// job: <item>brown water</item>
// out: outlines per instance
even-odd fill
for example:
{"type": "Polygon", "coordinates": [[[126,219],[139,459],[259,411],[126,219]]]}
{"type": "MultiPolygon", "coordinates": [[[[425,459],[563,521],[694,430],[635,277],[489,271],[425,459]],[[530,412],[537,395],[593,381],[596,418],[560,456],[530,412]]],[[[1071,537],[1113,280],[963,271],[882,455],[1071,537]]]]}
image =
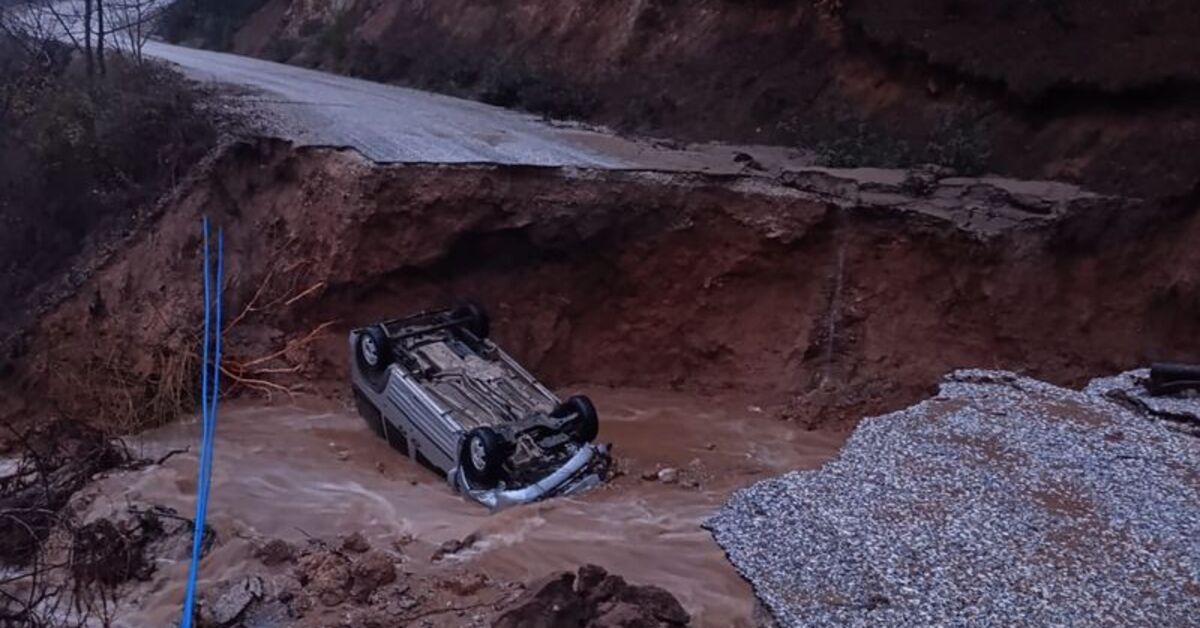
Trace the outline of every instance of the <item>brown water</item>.
{"type": "MultiPolygon", "coordinates": [[[[845,435],[803,431],[772,418],[743,400],[702,398],[638,390],[590,389],[602,416],[601,441],[612,442],[625,475],[604,488],[579,496],[510,509],[496,514],[453,493],[441,477],[401,456],[371,435],[351,408],[322,399],[304,398],[287,405],[226,404],[219,420],[209,520],[222,539],[203,564],[200,587],[238,575],[254,565],[249,539],[276,538],[301,542],[306,535],[330,538],[357,530],[385,548],[403,534],[413,535],[408,570],[433,569],[427,558],[440,543],[476,532],[481,541],[450,559],[464,561],[498,579],[528,581],[553,571],[595,562],[637,584],[657,584],[675,593],[701,626],[749,625],[753,596],[700,524],[737,488],[793,468],[814,468],[835,453],[845,435]],[[701,477],[699,488],[642,481],[641,474],[662,465],[685,469],[684,477],[701,477]]],[[[171,458],[164,466],[105,479],[98,488],[114,506],[129,497],[170,506],[190,516],[194,506],[196,459],[195,452],[171,458]]],[[[121,617],[129,625],[165,625],[178,615],[187,562],[170,561],[161,565],[154,582],[130,594],[121,617]]],[[[137,445],[148,456],[198,442],[199,424],[174,425],[145,435],[137,445]]]]}

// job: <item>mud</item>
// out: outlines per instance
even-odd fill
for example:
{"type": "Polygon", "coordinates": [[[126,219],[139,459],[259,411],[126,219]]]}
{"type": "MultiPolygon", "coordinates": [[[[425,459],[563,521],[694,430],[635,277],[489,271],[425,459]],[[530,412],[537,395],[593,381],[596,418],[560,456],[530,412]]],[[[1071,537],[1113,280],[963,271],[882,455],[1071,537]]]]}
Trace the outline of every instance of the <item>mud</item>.
{"type": "MultiPolygon", "coordinates": [[[[718,508],[734,489],[784,470],[816,467],[835,453],[845,435],[839,432],[809,432],[764,417],[752,398],[707,398],[642,390],[587,388],[603,414],[601,440],[613,442],[624,473],[609,486],[575,498],[554,500],[489,515],[485,509],[454,494],[443,478],[399,455],[369,433],[349,405],[308,397],[273,406],[242,402],[225,405],[219,424],[209,521],[219,536],[201,571],[200,590],[212,591],[247,574],[263,573],[264,562],[286,572],[311,539],[327,539],[336,551],[339,538],[357,531],[363,538],[342,543],[340,553],[355,561],[364,547],[403,555],[397,571],[404,582],[486,576],[486,593],[509,593],[499,582],[514,586],[534,582],[553,572],[577,570],[580,565],[595,564],[636,584],[652,584],[672,592],[699,626],[749,625],[752,595],[699,523],[718,508]],[[693,485],[643,481],[642,472],[668,466],[689,469],[699,480],[693,485]],[[469,538],[458,550],[432,560],[444,544],[469,538]]],[[[195,454],[187,454],[141,472],[110,477],[89,488],[96,504],[120,502],[129,497],[187,511],[194,499],[195,454]]],[[[187,563],[178,557],[160,559],[160,573],[151,584],[125,592],[119,616],[125,625],[164,625],[177,615],[187,563]]],[[[138,438],[133,449],[147,456],[197,442],[199,425],[187,422],[148,432],[138,438]]],[[[338,586],[332,596],[352,595],[352,587],[338,586]]]]}

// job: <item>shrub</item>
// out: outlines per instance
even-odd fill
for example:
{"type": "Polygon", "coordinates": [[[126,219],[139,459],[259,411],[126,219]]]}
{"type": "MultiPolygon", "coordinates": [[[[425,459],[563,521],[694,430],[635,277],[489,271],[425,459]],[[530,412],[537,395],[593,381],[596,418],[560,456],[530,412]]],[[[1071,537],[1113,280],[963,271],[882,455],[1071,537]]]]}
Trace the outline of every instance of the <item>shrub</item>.
{"type": "MultiPolygon", "coordinates": [[[[0,185],[0,304],[0,319],[5,319],[30,289],[67,266],[85,238],[99,228],[127,226],[139,210],[178,180],[215,142],[216,133],[212,118],[204,113],[194,86],[177,74],[160,65],[135,63],[115,54],[110,58],[108,75],[87,80],[80,68],[69,65],[47,65],[33,60],[0,65],[0,185]]],[[[0,54],[20,54],[10,44],[0,54]]]]}
{"type": "MultiPolygon", "coordinates": [[[[991,159],[991,144],[986,128],[965,116],[946,116],[920,141],[911,143],[888,134],[866,120],[858,119],[844,119],[825,126],[821,138],[812,142],[819,163],[826,166],[844,168],[864,167],[907,168],[922,164],[933,164],[946,167],[958,174],[968,176],[984,174],[991,159]]],[[[797,130],[800,141],[813,136],[812,126],[797,130]]]]}

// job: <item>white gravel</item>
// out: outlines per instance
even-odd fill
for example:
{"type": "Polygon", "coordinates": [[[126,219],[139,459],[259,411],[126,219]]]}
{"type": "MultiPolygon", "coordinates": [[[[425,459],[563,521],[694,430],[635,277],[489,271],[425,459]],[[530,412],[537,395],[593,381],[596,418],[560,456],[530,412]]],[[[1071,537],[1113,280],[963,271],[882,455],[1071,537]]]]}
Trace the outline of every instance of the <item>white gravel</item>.
{"type": "Polygon", "coordinates": [[[1195,626],[1200,619],[1200,441],[1113,401],[1098,389],[1077,392],[1003,372],[971,370],[949,375],[935,398],[903,411],[862,421],[837,459],[818,471],[793,473],[740,490],[706,525],[781,626],[1195,626]]]}

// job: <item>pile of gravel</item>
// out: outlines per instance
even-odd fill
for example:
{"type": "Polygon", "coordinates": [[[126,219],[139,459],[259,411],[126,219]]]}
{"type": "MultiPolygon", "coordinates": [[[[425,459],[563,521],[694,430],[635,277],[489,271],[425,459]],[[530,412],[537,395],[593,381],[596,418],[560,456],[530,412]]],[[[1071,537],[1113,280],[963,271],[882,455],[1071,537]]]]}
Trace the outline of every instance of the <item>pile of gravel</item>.
{"type": "Polygon", "coordinates": [[[740,490],[706,525],[781,626],[903,626],[1194,625],[1200,617],[1200,442],[1109,398],[1112,387],[1078,392],[1004,372],[968,370],[949,375],[935,398],[898,413],[863,420],[837,459],[818,471],[793,473],[740,490]]]}

